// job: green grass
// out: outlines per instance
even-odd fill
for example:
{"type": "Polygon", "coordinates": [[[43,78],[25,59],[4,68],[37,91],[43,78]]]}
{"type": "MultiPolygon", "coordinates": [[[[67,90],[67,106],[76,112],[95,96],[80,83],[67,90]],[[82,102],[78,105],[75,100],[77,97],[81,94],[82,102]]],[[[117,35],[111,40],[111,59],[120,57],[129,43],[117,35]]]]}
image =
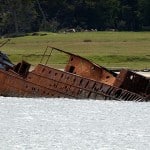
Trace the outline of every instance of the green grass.
{"type": "MultiPolygon", "coordinates": [[[[10,57],[12,61],[16,63],[21,60],[24,59],[28,61],[34,65],[40,62],[41,56],[48,45],[62,49],[67,51],[87,58],[100,65],[108,67],[123,67],[127,68],[136,69],[150,68],[150,32],[82,32],[84,33],[78,32],[80,33],[69,33],[65,34],[61,33],[45,33],[48,35],[42,36],[29,36],[13,38],[11,40],[8,44],[1,48],[3,52],[7,53],[10,57]]],[[[51,57],[48,63],[53,66],[58,67],[62,67],[66,61],[65,56],[61,53],[57,53],[51,57]]],[[[5,39],[1,39],[0,42],[4,40],[5,39]]]]}

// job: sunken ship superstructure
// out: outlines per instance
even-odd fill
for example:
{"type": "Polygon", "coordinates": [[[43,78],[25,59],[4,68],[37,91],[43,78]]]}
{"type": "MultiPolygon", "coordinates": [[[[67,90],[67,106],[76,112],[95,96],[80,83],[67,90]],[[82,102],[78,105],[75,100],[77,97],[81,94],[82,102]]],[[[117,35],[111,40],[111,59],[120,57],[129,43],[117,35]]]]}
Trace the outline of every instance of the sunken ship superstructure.
{"type": "Polygon", "coordinates": [[[150,101],[150,79],[147,77],[138,74],[133,71],[126,69],[122,69],[118,74],[104,67],[98,65],[82,57],[59,49],[52,47],[48,46],[41,59],[43,59],[48,48],[51,48],[50,54],[46,62],[47,62],[51,54],[54,50],[64,53],[68,56],[68,62],[63,70],[56,69],[45,64],[40,63],[31,71],[30,68],[31,64],[25,61],[19,62],[18,64],[14,65],[4,53],[0,52],[0,95],[3,96],[28,97],[54,97],[58,98],[62,97],[64,98],[85,99],[108,100],[114,100],[137,101],[150,101]]]}

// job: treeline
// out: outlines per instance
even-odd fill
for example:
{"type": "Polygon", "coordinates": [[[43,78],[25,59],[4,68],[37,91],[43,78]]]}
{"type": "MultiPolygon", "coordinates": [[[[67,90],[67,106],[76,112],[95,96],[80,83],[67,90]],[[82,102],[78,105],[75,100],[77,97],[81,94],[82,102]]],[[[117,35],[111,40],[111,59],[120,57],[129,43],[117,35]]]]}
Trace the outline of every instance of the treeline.
{"type": "Polygon", "coordinates": [[[137,31],[145,29],[149,29],[150,25],[150,0],[0,0],[0,35],[16,33],[21,33],[41,31],[49,31],[56,32],[60,30],[74,28],[77,30],[90,29],[104,30],[111,29],[120,30],[137,31]]]}

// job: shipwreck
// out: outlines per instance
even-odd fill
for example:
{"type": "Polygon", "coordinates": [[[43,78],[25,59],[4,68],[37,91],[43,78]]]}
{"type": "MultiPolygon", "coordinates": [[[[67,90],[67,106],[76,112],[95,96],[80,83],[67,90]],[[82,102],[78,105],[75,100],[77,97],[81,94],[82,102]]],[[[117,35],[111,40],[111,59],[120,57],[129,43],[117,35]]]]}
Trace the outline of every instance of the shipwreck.
{"type": "Polygon", "coordinates": [[[52,47],[48,46],[43,55],[41,61],[45,58],[46,50],[50,49],[49,55],[47,59],[45,64],[40,63],[31,71],[30,68],[31,64],[23,60],[17,64],[13,64],[9,59],[6,54],[0,52],[0,95],[3,96],[28,97],[47,97],[64,98],[85,99],[108,100],[114,100],[137,101],[150,101],[150,79],[147,77],[138,74],[133,71],[126,69],[122,69],[118,74],[102,66],[100,66],[80,56],[52,47]],[[68,56],[68,62],[63,70],[56,69],[53,67],[48,67],[47,63],[51,55],[54,50],[59,52],[64,53],[68,56]]]}

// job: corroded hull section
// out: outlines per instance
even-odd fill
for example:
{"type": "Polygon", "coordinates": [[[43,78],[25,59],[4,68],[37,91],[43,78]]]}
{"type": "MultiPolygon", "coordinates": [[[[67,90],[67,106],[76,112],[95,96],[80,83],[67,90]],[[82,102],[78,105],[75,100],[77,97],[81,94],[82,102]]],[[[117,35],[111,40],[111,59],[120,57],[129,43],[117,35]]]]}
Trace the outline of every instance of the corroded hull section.
{"type": "MultiPolygon", "coordinates": [[[[81,99],[114,100],[139,101],[150,101],[150,79],[143,76],[137,74],[129,70],[122,69],[119,74],[117,74],[103,67],[93,63],[90,61],[77,55],[66,52],[62,50],[56,48],[50,47],[51,49],[50,54],[45,62],[47,63],[50,57],[53,50],[58,50],[56,51],[62,52],[69,55],[69,59],[63,71],[49,67],[45,64],[46,65],[39,64],[33,69],[35,70],[30,71],[30,64],[24,61],[21,62],[16,65],[12,64],[8,57],[4,54],[0,52],[0,95],[5,96],[30,97],[55,97],[60,98],[58,97],[81,99]]],[[[46,55],[47,48],[41,60],[42,61],[46,55]]]]}
{"type": "Polygon", "coordinates": [[[4,72],[6,71],[1,71],[0,74],[0,78],[3,80],[0,80],[0,84],[4,86],[0,86],[1,95],[5,96],[30,97],[61,97],[68,98],[83,99],[112,100],[122,100],[133,101],[131,100],[138,101],[144,101],[143,97],[139,95],[125,90],[102,83],[76,75],[66,72],[58,70],[39,64],[36,68],[27,75],[26,78],[20,77],[19,75],[12,71],[4,72]]]}

